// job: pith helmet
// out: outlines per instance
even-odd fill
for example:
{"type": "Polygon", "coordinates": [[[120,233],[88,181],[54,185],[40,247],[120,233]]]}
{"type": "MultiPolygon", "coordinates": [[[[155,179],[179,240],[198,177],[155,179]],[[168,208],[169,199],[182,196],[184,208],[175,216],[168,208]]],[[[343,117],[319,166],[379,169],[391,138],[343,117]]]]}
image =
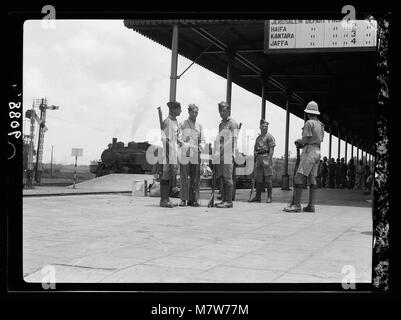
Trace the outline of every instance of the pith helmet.
{"type": "Polygon", "coordinates": [[[320,115],[320,113],[318,109],[318,104],[314,101],[310,101],[307,105],[305,110],[303,111],[306,113],[314,114],[319,115],[320,115]]]}
{"type": "Polygon", "coordinates": [[[181,104],[179,102],[175,101],[169,101],[171,102],[167,102],[167,106],[170,108],[176,108],[181,107],[181,104]]]}

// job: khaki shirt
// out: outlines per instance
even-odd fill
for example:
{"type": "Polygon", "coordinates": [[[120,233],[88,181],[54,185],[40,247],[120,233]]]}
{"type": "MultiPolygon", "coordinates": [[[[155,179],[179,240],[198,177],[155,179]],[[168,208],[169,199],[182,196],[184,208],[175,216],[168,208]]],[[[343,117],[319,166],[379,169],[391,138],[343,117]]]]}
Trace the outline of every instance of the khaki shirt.
{"type": "Polygon", "coordinates": [[[163,130],[164,134],[162,139],[165,153],[166,156],[168,156],[169,162],[174,161],[177,163],[178,155],[178,147],[183,145],[181,129],[176,118],[170,114],[163,122],[163,130]]]}
{"type": "Polygon", "coordinates": [[[324,135],[324,125],[318,120],[307,120],[303,128],[302,137],[302,143],[306,145],[316,145],[320,147],[321,142],[323,141],[324,135]]]}
{"type": "Polygon", "coordinates": [[[270,151],[272,147],[273,149],[276,145],[274,137],[269,133],[267,131],[265,135],[260,134],[256,139],[254,149],[254,155],[256,156],[260,154],[264,154],[267,155],[270,151]]]}
{"type": "Polygon", "coordinates": [[[220,145],[219,152],[220,150],[220,158],[223,158],[225,152],[230,152],[232,157],[235,154],[237,146],[238,131],[239,127],[238,123],[233,119],[229,116],[226,121],[222,120],[219,125],[220,145]],[[224,138],[220,135],[224,133],[224,138]],[[230,148],[230,142],[231,144],[231,151],[230,148]],[[229,139],[223,139],[227,137],[229,139]]]}
{"type": "Polygon", "coordinates": [[[182,137],[183,141],[188,143],[189,145],[189,149],[187,149],[186,155],[189,156],[190,150],[191,148],[196,148],[199,153],[203,152],[204,148],[205,148],[206,144],[203,128],[203,126],[198,122],[194,122],[190,119],[186,119],[185,121],[180,124],[181,131],[182,133],[182,137]]]}

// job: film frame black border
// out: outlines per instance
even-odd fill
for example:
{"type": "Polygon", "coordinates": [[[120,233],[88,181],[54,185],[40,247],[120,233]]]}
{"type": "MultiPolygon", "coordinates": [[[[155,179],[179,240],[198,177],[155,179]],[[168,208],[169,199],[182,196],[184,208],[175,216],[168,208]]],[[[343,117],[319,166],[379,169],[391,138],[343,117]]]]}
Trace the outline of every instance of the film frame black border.
{"type": "MultiPolygon", "coordinates": [[[[377,122],[376,136],[375,166],[374,205],[371,211],[377,222],[374,226],[374,235],[378,241],[373,248],[372,283],[356,283],[357,290],[343,290],[340,283],[331,284],[327,283],[316,283],[264,284],[245,283],[197,284],[187,283],[174,284],[164,283],[116,284],[58,283],[53,293],[77,293],[85,291],[111,292],[115,293],[119,292],[198,293],[273,293],[278,295],[296,293],[361,293],[388,292],[389,279],[393,263],[387,264],[389,260],[389,239],[393,234],[389,233],[385,226],[389,224],[390,216],[390,198],[388,192],[391,182],[389,178],[391,141],[389,140],[390,132],[390,108],[391,104],[390,99],[381,94],[378,89],[378,100],[382,99],[383,104],[375,110],[377,122]],[[381,270],[375,273],[375,268],[381,264],[381,270]]],[[[23,282],[22,260],[22,138],[15,142],[16,149],[21,151],[7,164],[14,169],[7,171],[7,189],[13,191],[8,200],[13,209],[21,210],[17,213],[7,210],[6,220],[4,224],[6,249],[6,269],[7,275],[5,287],[9,293],[32,293],[45,292],[40,283],[30,284],[23,282]]],[[[8,79],[9,101],[22,102],[22,81],[23,21],[33,19],[42,19],[43,15],[39,7],[37,12],[33,13],[15,12],[8,15],[8,24],[10,28],[12,51],[10,50],[12,62],[8,64],[9,70],[8,79]]],[[[186,12],[172,13],[142,13],[100,12],[92,13],[88,12],[82,13],[69,11],[65,13],[58,11],[57,16],[63,19],[124,19],[131,18],[135,19],[174,18],[194,18],[194,14],[186,12]]],[[[293,13],[287,14],[283,9],[278,15],[265,12],[259,14],[251,13],[227,13],[205,12],[201,14],[202,18],[251,18],[278,19],[284,15],[288,17],[292,15],[304,17],[304,13],[293,13]]],[[[378,82],[378,88],[383,86],[391,89],[391,83],[389,77],[389,67],[392,63],[387,63],[385,67],[381,66],[378,75],[388,83],[378,82]]],[[[305,16],[313,19],[320,18],[341,19],[342,15],[339,10],[332,13],[310,12],[305,16]]],[[[383,25],[386,21],[390,22],[391,16],[386,12],[377,10],[371,11],[379,26],[383,25]]],[[[377,34],[380,41],[388,42],[390,38],[389,27],[377,34]]],[[[7,119],[7,130],[9,130],[8,108],[3,108],[4,115],[3,119],[7,119]]],[[[388,61],[388,53],[386,47],[382,53],[388,61]]],[[[359,17],[357,11],[357,19],[364,17],[359,17]]]]}

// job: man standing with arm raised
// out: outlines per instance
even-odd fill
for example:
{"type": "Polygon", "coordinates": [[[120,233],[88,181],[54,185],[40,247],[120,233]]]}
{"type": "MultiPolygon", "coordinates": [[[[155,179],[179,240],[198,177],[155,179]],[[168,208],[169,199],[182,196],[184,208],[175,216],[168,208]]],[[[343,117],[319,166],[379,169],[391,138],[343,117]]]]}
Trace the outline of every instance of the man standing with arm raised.
{"type": "Polygon", "coordinates": [[[178,171],[178,147],[184,146],[181,136],[181,130],[176,117],[181,114],[181,104],[178,102],[168,102],[167,104],[169,108],[169,115],[163,122],[162,126],[164,153],[163,172],[160,181],[160,194],[161,198],[160,203],[160,207],[164,207],[171,208],[177,206],[177,204],[171,202],[169,198],[170,186],[170,179],[176,176],[178,171]]]}
{"type": "Polygon", "coordinates": [[[222,188],[222,202],[215,205],[218,208],[232,208],[233,204],[232,202],[234,185],[233,184],[233,170],[234,166],[233,162],[233,158],[237,153],[237,138],[239,126],[235,120],[230,117],[230,106],[225,102],[220,102],[218,105],[220,115],[222,119],[219,125],[219,134],[216,143],[217,149],[215,152],[216,158],[218,158],[220,162],[217,166],[217,177],[219,177],[222,188]]]}

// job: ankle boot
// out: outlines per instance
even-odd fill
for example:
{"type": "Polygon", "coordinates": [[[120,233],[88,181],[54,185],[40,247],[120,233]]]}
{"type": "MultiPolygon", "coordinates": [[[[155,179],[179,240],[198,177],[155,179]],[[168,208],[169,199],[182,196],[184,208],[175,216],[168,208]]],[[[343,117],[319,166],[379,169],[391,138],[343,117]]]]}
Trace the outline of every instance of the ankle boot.
{"type": "Polygon", "coordinates": [[[231,208],[233,207],[232,198],[233,187],[232,183],[226,182],[224,185],[224,193],[225,195],[224,202],[217,204],[216,205],[217,208],[231,208]]]}
{"type": "Polygon", "coordinates": [[[272,201],[272,186],[270,185],[268,185],[267,190],[267,198],[266,203],[271,203],[272,201]]]}
{"type": "Polygon", "coordinates": [[[176,204],[174,204],[170,201],[169,197],[170,187],[169,180],[161,180],[160,185],[160,195],[161,193],[160,207],[164,207],[171,208],[176,206],[176,204]]]}
{"type": "Polygon", "coordinates": [[[217,200],[221,200],[222,201],[215,205],[220,204],[224,203],[225,199],[225,193],[224,178],[222,177],[220,177],[220,196],[217,197],[217,200]]]}
{"type": "Polygon", "coordinates": [[[307,206],[303,208],[303,211],[306,212],[315,212],[315,205],[314,207],[316,192],[317,187],[316,184],[312,184],[310,185],[309,194],[309,202],[307,206]]]}
{"type": "Polygon", "coordinates": [[[296,184],[294,187],[294,193],[293,200],[292,204],[288,207],[284,208],[284,211],[289,212],[300,212],[302,209],[300,203],[303,189],[304,185],[302,184],[296,184]]]}
{"type": "Polygon", "coordinates": [[[248,201],[251,202],[261,202],[261,195],[263,187],[263,183],[256,183],[256,195],[250,200],[248,201]]]}

